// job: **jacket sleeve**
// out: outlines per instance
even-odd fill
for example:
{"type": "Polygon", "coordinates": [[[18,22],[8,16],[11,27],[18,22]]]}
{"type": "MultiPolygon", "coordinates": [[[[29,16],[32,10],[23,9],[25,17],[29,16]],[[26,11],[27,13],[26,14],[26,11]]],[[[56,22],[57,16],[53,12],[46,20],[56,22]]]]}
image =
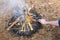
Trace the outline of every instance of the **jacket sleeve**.
{"type": "Polygon", "coordinates": [[[58,23],[60,27],[60,20],[58,20],[58,23]]]}

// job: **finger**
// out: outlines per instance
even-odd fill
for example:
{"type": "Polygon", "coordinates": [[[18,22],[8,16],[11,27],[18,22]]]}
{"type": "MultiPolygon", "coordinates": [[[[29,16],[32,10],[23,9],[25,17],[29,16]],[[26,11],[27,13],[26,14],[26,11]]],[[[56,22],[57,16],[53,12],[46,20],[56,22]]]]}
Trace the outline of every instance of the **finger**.
{"type": "Polygon", "coordinates": [[[41,19],[36,20],[39,22],[41,22],[41,19]]]}

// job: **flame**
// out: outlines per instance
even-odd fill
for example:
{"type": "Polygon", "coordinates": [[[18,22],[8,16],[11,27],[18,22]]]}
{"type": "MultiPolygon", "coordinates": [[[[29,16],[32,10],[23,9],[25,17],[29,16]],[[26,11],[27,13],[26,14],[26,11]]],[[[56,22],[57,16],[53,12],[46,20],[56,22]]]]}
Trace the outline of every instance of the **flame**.
{"type": "Polygon", "coordinates": [[[33,29],[33,28],[31,24],[32,23],[32,19],[31,16],[27,16],[27,18],[26,19],[31,29],[32,31],[33,29]]]}
{"type": "Polygon", "coordinates": [[[26,17],[27,22],[31,23],[32,22],[32,18],[29,16],[26,17]]]}

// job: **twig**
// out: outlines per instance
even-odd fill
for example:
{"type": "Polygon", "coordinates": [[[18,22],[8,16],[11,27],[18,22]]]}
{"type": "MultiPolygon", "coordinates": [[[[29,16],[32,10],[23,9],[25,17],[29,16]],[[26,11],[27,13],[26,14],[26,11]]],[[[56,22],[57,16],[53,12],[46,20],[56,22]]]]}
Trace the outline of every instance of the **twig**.
{"type": "Polygon", "coordinates": [[[25,21],[22,25],[22,30],[20,31],[25,31],[23,29],[25,25],[25,21]]]}
{"type": "Polygon", "coordinates": [[[31,30],[33,30],[33,29],[32,25],[28,22],[29,25],[31,30]]]}

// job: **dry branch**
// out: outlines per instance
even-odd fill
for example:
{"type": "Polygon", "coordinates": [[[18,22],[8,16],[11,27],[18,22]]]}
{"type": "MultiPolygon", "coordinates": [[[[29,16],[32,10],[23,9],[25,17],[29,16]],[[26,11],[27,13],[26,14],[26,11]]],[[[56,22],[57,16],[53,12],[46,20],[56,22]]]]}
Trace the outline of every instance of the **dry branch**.
{"type": "Polygon", "coordinates": [[[31,24],[31,23],[28,22],[30,29],[33,30],[33,28],[31,24]]]}

